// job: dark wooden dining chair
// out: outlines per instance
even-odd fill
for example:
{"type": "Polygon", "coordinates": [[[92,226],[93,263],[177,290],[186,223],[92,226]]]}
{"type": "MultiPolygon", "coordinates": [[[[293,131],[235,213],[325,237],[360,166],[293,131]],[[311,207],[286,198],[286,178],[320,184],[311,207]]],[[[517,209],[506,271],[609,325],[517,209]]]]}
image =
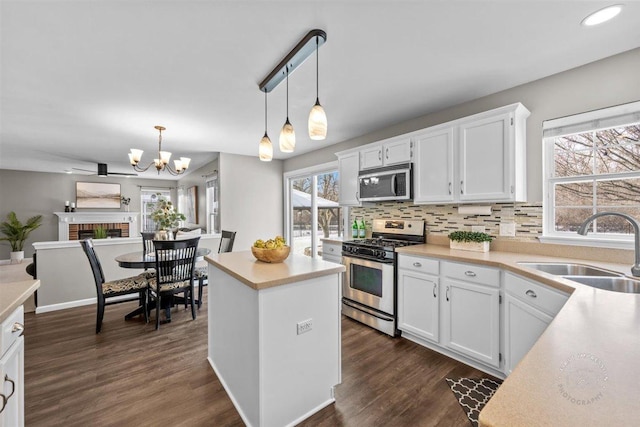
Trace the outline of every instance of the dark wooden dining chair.
{"type": "Polygon", "coordinates": [[[104,314],[105,306],[134,300],[138,300],[142,303],[145,320],[147,322],[147,290],[148,282],[144,272],[139,275],[111,281],[105,281],[104,273],[99,260],[93,246],[92,239],[83,239],[80,243],[89,261],[94,278],[97,294],[97,305],[96,334],[100,333],[104,314]],[[112,300],[108,298],[136,293],[138,295],[131,298],[112,300]]]}
{"type": "Polygon", "coordinates": [[[155,236],[155,232],[141,232],[142,237],[143,253],[145,255],[151,254],[154,253],[154,249],[153,240],[155,236]]]}
{"type": "MultiPolygon", "coordinates": [[[[208,265],[206,265],[201,267],[197,267],[195,273],[195,277],[198,281],[198,295],[197,306],[199,310],[202,304],[203,291],[203,287],[208,285],[208,265]]],[[[219,246],[218,253],[231,252],[233,247],[236,234],[236,232],[222,230],[221,234],[221,238],[219,246]]]]}
{"type": "Polygon", "coordinates": [[[180,240],[154,240],[156,272],[155,277],[149,279],[148,293],[150,302],[155,300],[156,312],[156,330],[160,324],[160,309],[165,305],[167,321],[170,322],[170,310],[174,294],[184,293],[184,297],[188,300],[191,306],[192,317],[195,321],[196,315],[194,300],[194,273],[196,253],[200,237],[190,239],[180,240]]]}

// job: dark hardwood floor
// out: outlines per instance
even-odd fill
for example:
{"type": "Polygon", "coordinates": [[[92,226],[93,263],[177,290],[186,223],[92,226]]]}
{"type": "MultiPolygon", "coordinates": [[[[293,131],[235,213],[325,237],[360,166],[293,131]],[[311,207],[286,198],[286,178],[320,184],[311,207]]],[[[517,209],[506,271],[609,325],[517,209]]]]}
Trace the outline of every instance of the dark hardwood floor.
{"type": "MultiPolygon", "coordinates": [[[[101,335],[95,335],[95,306],[90,306],[37,315],[25,314],[25,413],[27,426],[243,426],[242,421],[207,361],[207,319],[205,302],[195,322],[191,320],[190,311],[180,308],[172,310],[172,322],[155,331],[153,323],[146,324],[141,320],[123,321],[124,315],[135,307],[134,302],[107,307],[101,335]]],[[[483,373],[401,338],[393,339],[347,318],[342,319],[342,384],[336,388],[336,402],[303,422],[301,426],[469,426],[468,421],[445,381],[446,377],[487,377],[483,373]]]]}

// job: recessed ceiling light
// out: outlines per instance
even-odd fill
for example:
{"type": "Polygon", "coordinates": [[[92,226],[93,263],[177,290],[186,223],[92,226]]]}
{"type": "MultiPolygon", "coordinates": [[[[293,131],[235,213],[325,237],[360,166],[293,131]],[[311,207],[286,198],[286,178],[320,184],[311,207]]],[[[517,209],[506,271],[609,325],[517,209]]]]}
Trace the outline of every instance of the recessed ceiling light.
{"type": "Polygon", "coordinates": [[[581,24],[585,26],[594,26],[608,21],[618,15],[621,11],[623,5],[613,5],[599,10],[589,15],[582,20],[581,24]]]}

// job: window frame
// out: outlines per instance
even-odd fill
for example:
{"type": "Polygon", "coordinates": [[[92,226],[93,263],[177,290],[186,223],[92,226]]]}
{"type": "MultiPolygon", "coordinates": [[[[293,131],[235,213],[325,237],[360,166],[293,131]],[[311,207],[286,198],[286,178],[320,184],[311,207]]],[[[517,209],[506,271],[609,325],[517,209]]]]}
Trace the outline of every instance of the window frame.
{"type": "MultiPolygon", "coordinates": [[[[297,170],[286,172],[283,175],[284,226],[284,237],[287,242],[292,242],[291,237],[293,233],[293,227],[291,211],[291,194],[290,190],[292,181],[313,176],[312,186],[311,209],[312,214],[311,241],[313,247],[313,242],[318,241],[316,200],[317,194],[317,175],[328,173],[339,172],[339,165],[338,160],[321,164],[297,170]]],[[[343,233],[346,227],[349,212],[347,206],[340,206],[343,210],[343,233]]],[[[311,258],[317,258],[317,252],[311,250],[311,258]]]]}
{"type": "Polygon", "coordinates": [[[146,212],[144,196],[149,193],[160,193],[170,201],[171,201],[172,197],[171,198],[172,188],[162,188],[144,187],[140,187],[140,223],[139,227],[141,233],[146,231],[150,232],[152,231],[156,231],[155,226],[153,230],[145,230],[145,215],[146,212]]]}
{"type": "MultiPolygon", "coordinates": [[[[584,246],[592,246],[625,249],[633,249],[633,235],[626,235],[611,233],[590,233],[585,236],[581,236],[576,233],[556,231],[555,216],[556,207],[554,185],[564,183],[589,182],[619,178],[628,179],[640,179],[640,171],[603,174],[594,174],[563,177],[554,177],[555,155],[554,142],[555,138],[573,134],[593,132],[614,127],[630,126],[640,122],[640,101],[630,103],[546,121],[543,124],[543,147],[542,151],[543,169],[543,234],[539,240],[545,243],[554,243],[584,246]]],[[[589,208],[597,209],[596,200],[589,208]]]]}

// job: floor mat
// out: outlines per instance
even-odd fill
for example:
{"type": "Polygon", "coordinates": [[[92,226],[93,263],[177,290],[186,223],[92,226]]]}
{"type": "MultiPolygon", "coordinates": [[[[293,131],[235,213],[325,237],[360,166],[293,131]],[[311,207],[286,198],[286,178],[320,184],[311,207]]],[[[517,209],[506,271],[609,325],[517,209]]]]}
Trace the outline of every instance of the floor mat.
{"type": "Polygon", "coordinates": [[[459,403],[462,407],[471,423],[474,427],[478,427],[478,420],[479,414],[485,405],[493,395],[503,381],[486,378],[477,379],[467,378],[451,379],[446,377],[446,380],[459,403]]]}

